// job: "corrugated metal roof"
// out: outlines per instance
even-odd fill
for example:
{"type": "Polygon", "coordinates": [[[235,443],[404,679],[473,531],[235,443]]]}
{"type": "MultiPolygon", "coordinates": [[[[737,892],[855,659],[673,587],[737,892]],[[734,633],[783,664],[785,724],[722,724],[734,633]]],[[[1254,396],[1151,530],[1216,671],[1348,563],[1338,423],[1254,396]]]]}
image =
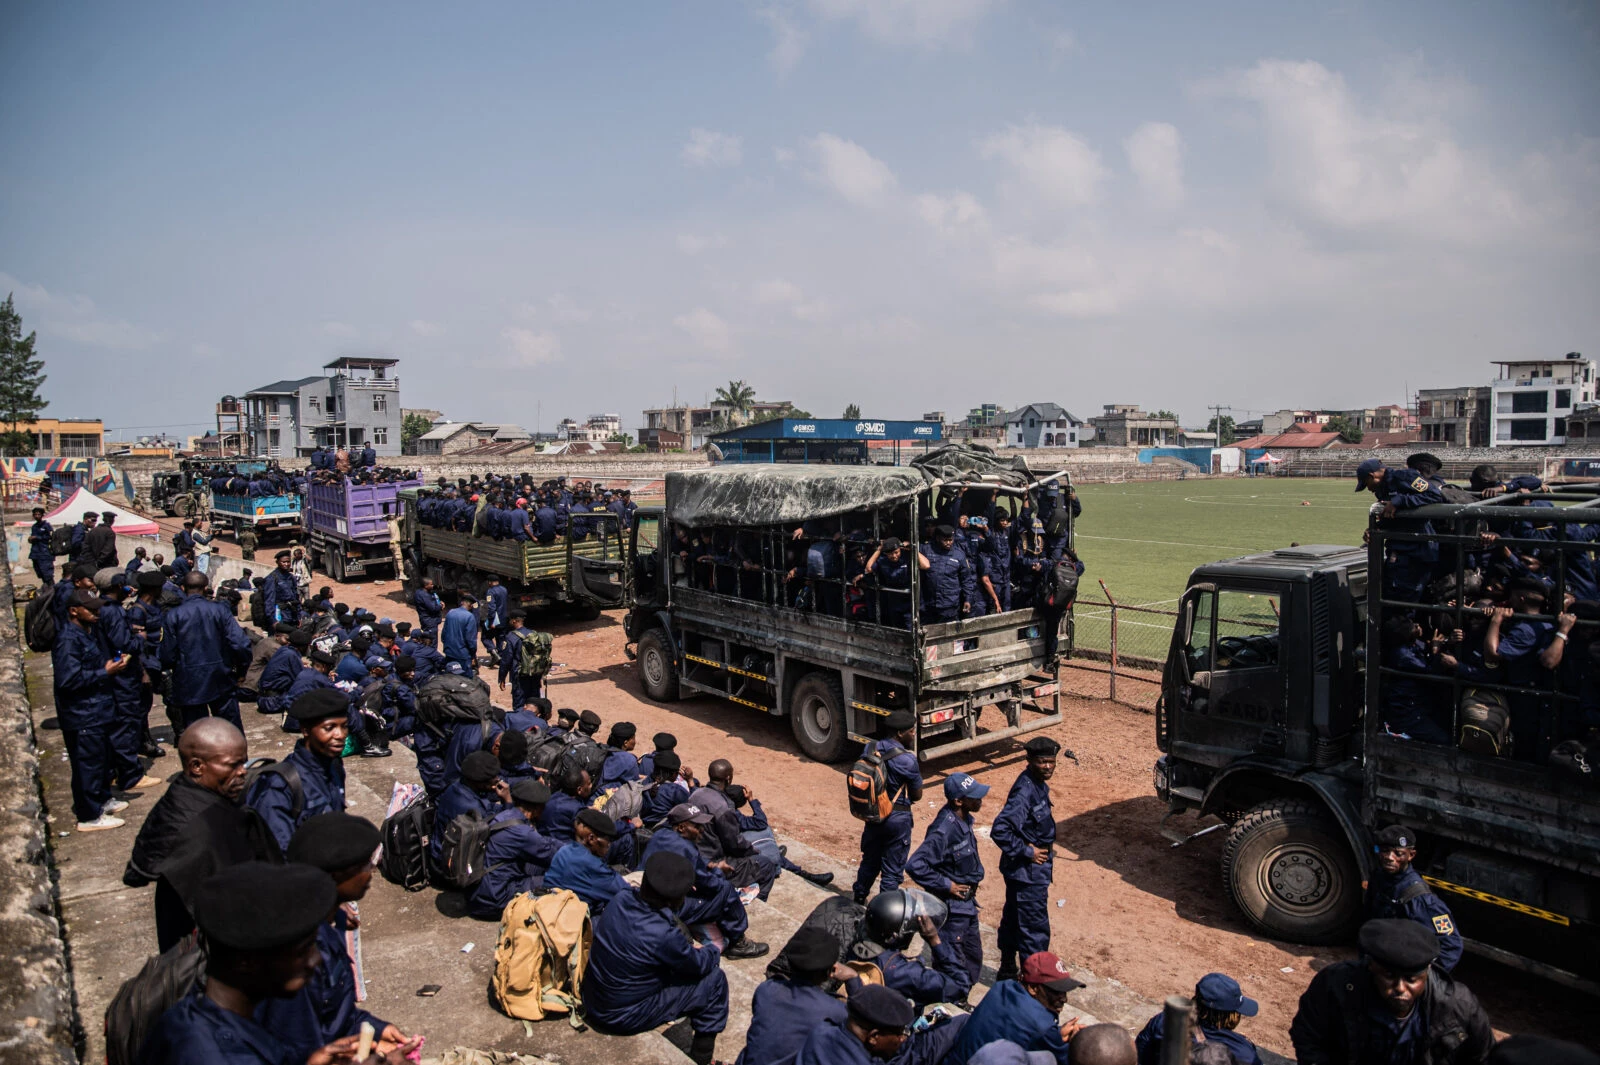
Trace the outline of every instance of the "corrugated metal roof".
{"type": "Polygon", "coordinates": [[[304,378],[292,380],[288,379],[282,380],[251,390],[245,395],[260,394],[291,394],[308,384],[327,380],[320,376],[310,376],[304,378]]]}

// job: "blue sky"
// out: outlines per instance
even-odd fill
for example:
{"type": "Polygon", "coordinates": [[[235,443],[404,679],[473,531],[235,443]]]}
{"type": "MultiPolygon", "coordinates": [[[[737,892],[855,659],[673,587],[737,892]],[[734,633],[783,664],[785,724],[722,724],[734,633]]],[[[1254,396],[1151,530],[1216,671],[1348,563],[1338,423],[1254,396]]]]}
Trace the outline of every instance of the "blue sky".
{"type": "Polygon", "coordinates": [[[1072,5],[995,0],[796,0],[749,3],[17,5],[0,40],[0,286],[12,291],[49,364],[51,414],[104,417],[109,428],[203,429],[216,398],[360,352],[399,356],[404,404],[549,430],[560,416],[617,410],[632,430],[643,407],[701,398],[732,377],[828,417],[851,401],[882,418],[1050,399],[1085,417],[1112,401],[1171,408],[1196,424],[1214,402],[1245,410],[1403,402],[1407,389],[1484,381],[1494,359],[1600,352],[1600,4],[1072,5]]]}

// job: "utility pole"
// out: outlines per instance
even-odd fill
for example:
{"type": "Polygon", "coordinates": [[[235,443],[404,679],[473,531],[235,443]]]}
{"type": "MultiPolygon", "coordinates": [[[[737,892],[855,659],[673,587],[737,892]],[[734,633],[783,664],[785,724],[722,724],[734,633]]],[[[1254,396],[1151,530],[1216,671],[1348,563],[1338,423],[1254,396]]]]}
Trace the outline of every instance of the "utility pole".
{"type": "Polygon", "coordinates": [[[1231,415],[1233,408],[1228,405],[1212,405],[1207,408],[1214,412],[1214,423],[1216,427],[1215,431],[1218,437],[1217,446],[1224,446],[1220,438],[1221,432],[1221,418],[1224,411],[1226,411],[1231,415]]]}

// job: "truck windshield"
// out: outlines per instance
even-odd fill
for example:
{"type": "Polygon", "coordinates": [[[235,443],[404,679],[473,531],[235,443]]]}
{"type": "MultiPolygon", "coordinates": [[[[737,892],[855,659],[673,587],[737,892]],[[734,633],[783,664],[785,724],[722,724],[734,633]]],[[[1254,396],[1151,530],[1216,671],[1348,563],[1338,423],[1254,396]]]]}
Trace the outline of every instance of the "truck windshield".
{"type": "Polygon", "coordinates": [[[1187,655],[1193,672],[1277,666],[1279,658],[1279,622],[1277,602],[1269,596],[1244,590],[1222,589],[1203,592],[1196,603],[1187,649],[1187,655]]]}

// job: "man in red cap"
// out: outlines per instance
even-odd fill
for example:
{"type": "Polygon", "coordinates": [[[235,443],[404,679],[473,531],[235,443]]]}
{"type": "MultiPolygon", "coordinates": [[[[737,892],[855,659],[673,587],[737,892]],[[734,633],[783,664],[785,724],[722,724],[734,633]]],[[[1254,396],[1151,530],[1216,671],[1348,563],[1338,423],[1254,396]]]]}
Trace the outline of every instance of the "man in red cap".
{"type": "Polygon", "coordinates": [[[1075,1016],[1063,1025],[1058,1018],[1066,1003],[1066,993],[1085,985],[1073,978],[1059,958],[1051,952],[1038,952],[1028,956],[1021,967],[1020,980],[998,980],[973,1011],[960,1035],[943,1061],[943,1065],[967,1065],[968,1059],[982,1047],[997,1040],[1007,1040],[1029,1051],[1048,1051],[1063,1065],[1068,1063],[1068,1042],[1082,1027],[1075,1016]]]}

